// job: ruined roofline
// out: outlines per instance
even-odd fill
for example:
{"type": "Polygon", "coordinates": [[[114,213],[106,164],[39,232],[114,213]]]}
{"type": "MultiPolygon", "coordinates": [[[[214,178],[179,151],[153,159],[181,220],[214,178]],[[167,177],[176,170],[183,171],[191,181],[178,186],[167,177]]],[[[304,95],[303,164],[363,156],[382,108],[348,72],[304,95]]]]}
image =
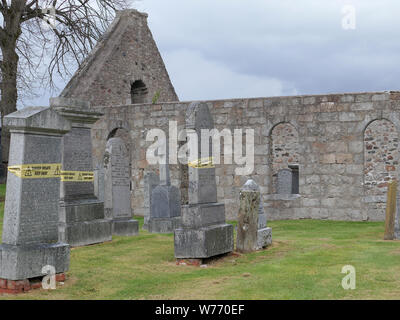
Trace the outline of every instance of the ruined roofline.
{"type": "MultiPolygon", "coordinates": [[[[194,102],[233,102],[246,100],[249,101],[266,99],[268,100],[277,99],[294,99],[298,98],[300,99],[316,97],[316,98],[321,97],[348,96],[354,95],[355,96],[360,96],[370,94],[374,95],[377,94],[400,94],[400,91],[396,90],[387,90],[383,91],[359,92],[334,93],[324,94],[310,94],[287,96],[278,96],[242,98],[221,99],[203,100],[189,100],[183,101],[161,102],[157,102],[156,104],[150,103],[129,104],[109,105],[105,105],[91,106],[91,108],[107,108],[112,107],[114,108],[130,106],[144,106],[165,105],[184,104],[188,104],[194,102]]],[[[328,102],[333,102],[331,101],[325,101],[328,102]]]]}
{"type": "MultiPolygon", "coordinates": [[[[116,11],[116,15],[114,20],[108,28],[100,38],[95,46],[92,50],[84,60],[80,66],[76,71],[61,93],[59,97],[68,97],[71,91],[73,91],[79,83],[79,79],[83,76],[92,65],[94,61],[96,61],[100,53],[105,47],[108,40],[112,38],[114,34],[120,25],[123,18],[128,18],[132,16],[136,16],[147,20],[148,14],[146,13],[140,12],[134,9],[127,9],[125,10],[116,11]]],[[[114,36],[119,38],[123,34],[118,34],[114,36]]]]}

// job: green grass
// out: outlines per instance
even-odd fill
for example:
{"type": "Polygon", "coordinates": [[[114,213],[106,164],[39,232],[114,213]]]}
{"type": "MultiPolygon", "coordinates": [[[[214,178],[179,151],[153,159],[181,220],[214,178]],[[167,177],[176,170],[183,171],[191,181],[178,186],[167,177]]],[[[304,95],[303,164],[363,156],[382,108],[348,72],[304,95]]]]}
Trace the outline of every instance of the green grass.
{"type": "MultiPolygon", "coordinates": [[[[142,230],[138,237],[116,237],[111,243],[72,249],[71,254],[71,267],[65,284],[52,291],[38,290],[18,296],[0,296],[0,299],[247,299],[400,299],[400,242],[383,241],[384,223],[343,222],[302,220],[300,221],[278,221],[270,222],[273,232],[273,246],[266,250],[250,254],[237,256],[229,256],[209,264],[207,268],[184,266],[176,266],[174,258],[173,235],[155,235],[142,230]],[[357,273],[357,289],[346,291],[340,285],[344,276],[341,272],[343,265],[354,265],[357,273]]],[[[144,219],[139,218],[141,226],[144,219]]]]}

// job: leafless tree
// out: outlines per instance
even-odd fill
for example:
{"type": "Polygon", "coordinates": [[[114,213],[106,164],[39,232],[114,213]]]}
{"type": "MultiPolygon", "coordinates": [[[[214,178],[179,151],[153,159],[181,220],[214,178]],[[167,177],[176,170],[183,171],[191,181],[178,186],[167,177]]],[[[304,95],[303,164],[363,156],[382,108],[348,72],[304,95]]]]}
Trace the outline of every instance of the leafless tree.
{"type": "MultiPolygon", "coordinates": [[[[0,60],[1,79],[0,87],[1,93],[0,108],[2,125],[4,116],[17,110],[17,102],[22,94],[32,94],[37,87],[52,87],[55,73],[64,78],[70,75],[71,64],[80,64],[94,46],[114,18],[116,10],[121,10],[130,6],[132,0],[0,0],[0,40],[1,55],[0,60]]],[[[8,163],[9,139],[9,133],[3,128],[1,140],[3,159],[3,163],[8,163]]]]}

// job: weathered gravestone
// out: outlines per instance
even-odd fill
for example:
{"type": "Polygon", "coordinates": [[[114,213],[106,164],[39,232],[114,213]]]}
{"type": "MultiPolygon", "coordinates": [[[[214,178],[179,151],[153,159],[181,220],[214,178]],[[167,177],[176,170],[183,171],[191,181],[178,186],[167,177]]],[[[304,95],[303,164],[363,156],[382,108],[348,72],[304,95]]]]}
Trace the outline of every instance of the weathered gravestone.
{"type": "Polygon", "coordinates": [[[237,236],[236,248],[238,252],[251,252],[257,250],[258,219],[260,204],[260,192],[254,189],[255,187],[251,185],[255,181],[249,180],[244,186],[241,190],[240,195],[240,205],[238,217],[237,236]]]}
{"type": "Polygon", "coordinates": [[[249,252],[265,248],[272,244],[272,229],[267,227],[267,216],[263,208],[262,200],[259,186],[252,180],[248,180],[240,192],[240,204],[237,233],[237,250],[240,252],[249,252]]]}
{"type": "Polygon", "coordinates": [[[288,169],[283,169],[278,172],[277,177],[277,194],[292,194],[292,190],[293,176],[292,170],[288,169]]]}
{"type": "Polygon", "coordinates": [[[10,129],[11,137],[9,160],[9,171],[7,183],[3,231],[2,238],[3,242],[0,248],[0,278],[10,280],[25,280],[8,288],[11,292],[20,290],[30,290],[29,279],[45,276],[42,272],[44,267],[49,266],[54,267],[56,273],[64,273],[69,269],[70,249],[68,244],[58,242],[58,236],[61,160],[61,152],[62,136],[72,128],[69,121],[59,115],[52,109],[43,107],[29,107],[11,114],[4,118],[4,124],[10,129]]]}
{"type": "Polygon", "coordinates": [[[144,222],[143,229],[148,230],[148,228],[150,217],[150,208],[152,191],[160,184],[160,180],[159,176],[155,173],[150,171],[145,173],[144,178],[144,222]]]}
{"type": "MultiPolygon", "coordinates": [[[[175,230],[175,257],[178,259],[202,259],[224,254],[228,253],[233,251],[233,226],[226,223],[225,214],[225,205],[221,203],[217,203],[217,198],[215,172],[215,167],[203,158],[209,157],[212,153],[204,154],[201,149],[201,130],[205,129],[209,130],[214,128],[214,123],[206,103],[191,103],[187,111],[186,120],[186,130],[192,134],[196,132],[198,139],[198,161],[191,162],[189,166],[189,185],[188,192],[189,204],[182,207],[182,228],[175,230]]],[[[212,150],[212,146],[210,142],[210,150],[212,150]]]]}
{"type": "Polygon", "coordinates": [[[180,190],[176,187],[171,185],[169,167],[169,158],[168,143],[165,148],[166,152],[163,156],[163,162],[160,166],[160,184],[152,190],[150,202],[150,218],[148,221],[148,230],[152,233],[170,233],[181,226],[181,209],[180,190]]]}
{"type": "Polygon", "coordinates": [[[132,219],[131,200],[131,188],[129,152],[123,140],[117,137],[118,138],[111,138],[107,143],[105,154],[105,206],[106,218],[112,220],[112,229],[113,235],[124,236],[131,236],[139,234],[139,226],[138,221],[132,219]]]}
{"type": "Polygon", "coordinates": [[[91,126],[103,115],[98,113],[91,111],[88,103],[74,99],[64,98],[54,98],[50,100],[52,108],[62,116],[71,121],[72,125],[71,131],[63,137],[62,152],[62,160],[63,176],[61,184],[60,209],[60,221],[59,234],[60,240],[69,244],[74,247],[94,244],[112,240],[112,224],[110,220],[105,219],[104,206],[104,202],[99,200],[94,193],[94,177],[92,155],[91,126]]]}

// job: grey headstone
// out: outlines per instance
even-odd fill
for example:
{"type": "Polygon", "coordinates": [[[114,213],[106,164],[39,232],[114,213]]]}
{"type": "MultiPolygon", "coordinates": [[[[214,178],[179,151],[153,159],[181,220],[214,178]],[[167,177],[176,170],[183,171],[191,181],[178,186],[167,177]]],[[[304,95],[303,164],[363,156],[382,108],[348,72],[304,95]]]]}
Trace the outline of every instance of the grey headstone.
{"type": "Polygon", "coordinates": [[[277,179],[277,194],[292,194],[292,190],[293,176],[292,170],[288,169],[283,169],[278,172],[277,179]]]}
{"type": "Polygon", "coordinates": [[[160,185],[155,188],[152,192],[151,203],[151,211],[150,219],[159,218],[168,218],[181,216],[181,212],[180,197],[179,189],[173,186],[168,186],[160,185]]]}
{"type": "MultiPolygon", "coordinates": [[[[217,191],[215,173],[215,168],[196,168],[189,165],[189,183],[188,192],[189,204],[196,204],[217,202],[217,191]]],[[[186,121],[186,130],[192,130],[197,133],[198,141],[198,159],[190,159],[193,160],[201,160],[212,156],[212,139],[210,139],[209,144],[208,154],[202,153],[202,130],[205,129],[210,130],[214,129],[214,122],[208,107],[206,103],[201,103],[195,102],[190,105],[187,112],[186,121]]]]}
{"type": "Polygon", "coordinates": [[[138,233],[138,221],[132,219],[131,200],[131,188],[130,165],[130,159],[129,152],[123,140],[117,137],[108,140],[104,157],[105,161],[104,165],[105,169],[105,210],[107,218],[112,220],[113,224],[113,234],[122,236],[137,235],[138,233]]]}
{"type": "Polygon", "coordinates": [[[242,252],[251,252],[257,250],[258,219],[259,215],[260,199],[260,193],[257,189],[254,181],[248,181],[242,189],[240,193],[240,205],[238,217],[237,238],[237,251],[242,252]]]}
{"type": "Polygon", "coordinates": [[[238,219],[237,250],[241,252],[249,252],[264,248],[268,246],[272,243],[272,229],[267,227],[267,214],[265,213],[261,204],[261,195],[259,186],[252,180],[248,180],[241,190],[240,195],[240,206],[238,219]]]}
{"type": "MultiPolygon", "coordinates": [[[[7,182],[3,232],[3,242],[0,248],[0,278],[12,280],[21,280],[43,276],[42,267],[49,265],[54,266],[57,273],[65,273],[69,267],[70,250],[67,243],[58,243],[58,226],[59,218],[58,209],[60,194],[60,177],[37,178],[33,179],[26,177],[33,175],[31,170],[29,174],[18,176],[10,172],[7,182]]],[[[30,107],[4,117],[4,125],[10,128],[11,138],[9,161],[9,166],[18,166],[29,164],[45,165],[50,164],[61,164],[61,152],[62,136],[71,129],[70,123],[51,109],[42,107],[30,107]]]]}
{"type": "Polygon", "coordinates": [[[151,197],[153,189],[159,185],[160,181],[159,177],[156,173],[152,172],[146,172],[144,176],[144,206],[145,212],[143,229],[147,230],[149,225],[151,197]]]}
{"type": "MultiPolygon", "coordinates": [[[[104,202],[98,199],[94,193],[94,182],[76,182],[67,181],[61,182],[60,197],[60,215],[59,238],[60,240],[68,243],[74,247],[94,244],[112,240],[112,225],[111,221],[105,219],[104,210],[104,202]],[[72,223],[70,216],[79,217],[77,221],[72,223]],[[95,219],[93,215],[94,210],[96,212],[95,219]]],[[[71,121],[72,127],[70,132],[63,137],[62,160],[62,166],[64,171],[81,171],[94,172],[93,166],[91,130],[94,123],[98,121],[103,114],[91,111],[87,102],[75,99],[63,98],[52,98],[50,101],[52,109],[65,118],[71,121]]]]}
{"type": "MultiPolygon", "coordinates": [[[[224,204],[217,203],[217,195],[215,175],[215,168],[205,168],[189,166],[189,185],[188,189],[189,199],[189,204],[182,207],[182,228],[175,230],[174,238],[175,258],[182,259],[188,258],[197,259],[209,258],[231,252],[234,246],[233,239],[233,226],[226,223],[224,204]]],[[[201,151],[201,129],[214,129],[214,123],[208,108],[207,104],[197,102],[191,104],[188,109],[186,117],[186,129],[195,131],[199,138],[199,159],[205,158],[201,151]]],[[[208,157],[212,156],[211,152],[212,146],[210,142],[210,148],[208,157]]]]}

